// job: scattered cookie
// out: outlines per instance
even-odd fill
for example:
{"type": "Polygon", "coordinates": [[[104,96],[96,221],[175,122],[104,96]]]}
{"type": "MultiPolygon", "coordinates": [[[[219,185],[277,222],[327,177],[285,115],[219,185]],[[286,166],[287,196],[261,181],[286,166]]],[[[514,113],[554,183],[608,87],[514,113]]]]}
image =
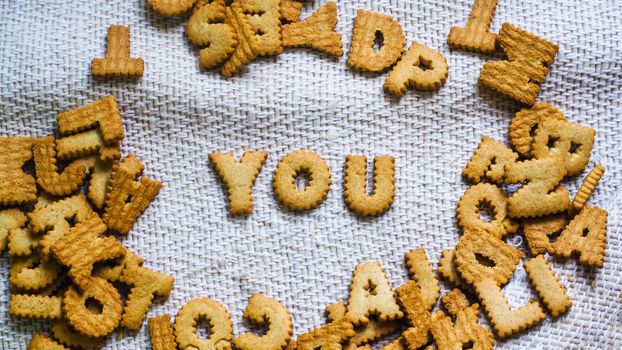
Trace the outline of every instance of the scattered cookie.
{"type": "Polygon", "coordinates": [[[234,28],[229,24],[225,22],[225,17],[226,8],[224,0],[216,0],[195,9],[188,21],[186,28],[188,39],[192,44],[203,47],[199,53],[200,66],[205,69],[212,68],[226,61],[236,49],[238,42],[238,37],[234,28]]]}
{"type": "Polygon", "coordinates": [[[571,202],[573,211],[577,212],[581,211],[588,199],[594,191],[600,180],[604,174],[605,169],[602,165],[598,164],[588,173],[583,182],[577,193],[571,202]]]}
{"type": "Polygon", "coordinates": [[[532,286],[535,290],[549,312],[554,318],[566,312],[572,306],[572,302],[565,292],[565,288],[560,284],[557,276],[551,269],[543,255],[539,255],[523,263],[523,266],[526,272],[532,286]]]}
{"type": "Polygon", "coordinates": [[[233,331],[233,326],[228,311],[220,304],[208,298],[198,298],[189,301],[180,309],[175,320],[174,331],[177,343],[180,349],[194,348],[201,349],[230,350],[233,331]],[[208,338],[202,338],[197,333],[197,323],[201,319],[210,323],[210,334],[208,338]]]}
{"type": "Polygon", "coordinates": [[[383,14],[359,9],[355,20],[351,45],[347,63],[349,67],[365,71],[380,72],[390,67],[398,61],[404,49],[405,41],[405,37],[400,23],[390,16],[383,14]],[[379,36],[383,39],[380,48],[376,50],[374,46],[379,36]]]}
{"type": "Polygon", "coordinates": [[[546,103],[537,103],[529,108],[522,109],[516,113],[510,123],[508,136],[513,147],[518,153],[525,157],[531,157],[531,152],[533,137],[540,123],[546,119],[567,120],[563,113],[553,106],[546,103]]]}
{"type": "Polygon", "coordinates": [[[64,320],[57,320],[52,323],[51,331],[55,339],[64,345],[72,348],[87,349],[96,349],[102,347],[104,338],[95,338],[86,336],[76,331],[64,320]]]}
{"type": "Polygon", "coordinates": [[[286,348],[290,342],[293,331],[293,325],[292,318],[288,311],[282,304],[275,300],[264,296],[260,294],[252,294],[243,317],[259,325],[267,325],[267,331],[262,337],[250,332],[243,333],[233,340],[233,343],[237,349],[244,350],[281,350],[286,348]]]}
{"type": "Polygon", "coordinates": [[[107,229],[100,217],[94,216],[78,224],[70,229],[54,243],[51,250],[57,260],[62,264],[68,267],[69,271],[68,273],[75,283],[82,288],[86,288],[86,283],[90,283],[92,269],[96,262],[109,260],[124,255],[126,250],[121,243],[119,243],[115,237],[110,236],[102,238],[107,229]]]}
{"type": "Polygon", "coordinates": [[[106,58],[96,58],[91,61],[91,72],[94,77],[139,77],[143,75],[144,67],[144,62],[142,58],[130,58],[130,32],[129,27],[115,25],[108,27],[108,32],[106,58]]]}
{"type": "Polygon", "coordinates": [[[440,288],[438,280],[423,248],[419,248],[405,253],[405,261],[410,277],[415,280],[420,287],[423,299],[428,311],[431,311],[436,304],[440,294],[440,288]]]}
{"type": "Polygon", "coordinates": [[[250,23],[239,2],[234,2],[229,6],[225,8],[225,23],[235,30],[237,39],[237,43],[229,59],[221,66],[221,74],[226,77],[230,77],[240,69],[251,61],[255,59],[259,45],[259,41],[250,23]]]}
{"type": "Polygon", "coordinates": [[[551,216],[527,219],[522,222],[523,228],[523,232],[527,240],[532,256],[538,255],[547,252],[551,253],[553,252],[550,241],[550,237],[561,232],[566,226],[568,222],[568,219],[564,213],[551,216]]]}
{"type": "Polygon", "coordinates": [[[477,282],[474,286],[479,299],[490,322],[496,334],[503,339],[519,333],[524,330],[537,324],[542,322],[546,317],[543,311],[540,307],[537,301],[531,301],[526,305],[514,310],[511,309],[499,285],[493,279],[484,279],[477,282]]]}
{"type": "Polygon", "coordinates": [[[150,337],[152,350],[176,350],[177,346],[174,340],[173,330],[171,324],[170,315],[159,315],[155,317],[151,317],[148,319],[149,331],[150,337]]]}
{"type": "Polygon", "coordinates": [[[18,209],[8,209],[4,210],[0,210],[0,255],[8,245],[8,239],[10,230],[20,228],[24,226],[28,220],[26,216],[23,212],[18,209]]]}
{"type": "Polygon", "coordinates": [[[105,265],[95,266],[92,271],[92,276],[101,278],[106,280],[110,282],[119,282],[124,271],[127,266],[142,266],[144,262],[143,258],[137,255],[128,249],[126,249],[126,253],[122,256],[105,262],[105,265]]]}
{"type": "Polygon", "coordinates": [[[281,24],[280,20],[281,14],[281,0],[239,0],[244,13],[247,14],[247,17],[257,39],[257,46],[253,48],[257,55],[263,56],[280,54],[283,50],[281,35],[281,24]]]}
{"type": "Polygon", "coordinates": [[[423,294],[419,286],[416,281],[411,280],[396,288],[395,292],[398,300],[408,319],[412,327],[403,332],[404,342],[411,348],[417,349],[423,346],[429,342],[429,329],[431,321],[431,315],[424,300],[423,294]]]}
{"type": "Polygon", "coordinates": [[[465,50],[484,53],[494,53],[496,50],[496,34],[489,32],[498,0],[475,0],[468,19],[466,27],[460,27],[452,26],[447,41],[448,45],[454,47],[465,50]]]}
{"type": "Polygon", "coordinates": [[[139,181],[135,181],[136,173],[123,167],[119,166],[114,168],[111,174],[108,191],[106,197],[106,206],[102,217],[108,228],[116,231],[122,234],[127,234],[136,220],[150,204],[158,193],[162,186],[162,183],[143,176],[139,181]]]}
{"type": "Polygon", "coordinates": [[[240,161],[236,161],[232,153],[213,153],[209,154],[210,161],[227,188],[229,199],[229,210],[232,215],[242,215],[251,214],[253,207],[253,202],[252,189],[257,176],[261,170],[267,157],[267,152],[263,151],[248,152],[243,153],[240,161]]]}
{"type": "MultiPolygon", "coordinates": [[[[399,320],[383,321],[379,321],[371,318],[366,325],[355,328],[356,334],[349,340],[348,345],[355,347],[361,346],[382,338],[400,329],[401,326],[399,320]]],[[[342,300],[337,303],[329,305],[325,308],[327,315],[327,317],[330,322],[334,322],[342,319],[346,315],[347,309],[345,304],[342,300]]]]}
{"type": "Polygon", "coordinates": [[[464,169],[462,174],[469,180],[477,184],[485,178],[496,184],[502,184],[505,176],[505,164],[516,162],[518,159],[518,154],[514,152],[503,144],[487,136],[483,136],[477,148],[464,169]]]}
{"type": "Polygon", "coordinates": [[[479,79],[483,84],[501,93],[527,105],[533,105],[538,94],[540,85],[545,79],[548,72],[547,66],[553,63],[558,50],[558,46],[533,34],[508,23],[504,23],[496,38],[509,60],[486,63],[481,71],[479,79]]]}
{"type": "Polygon", "coordinates": [[[62,304],[66,319],[72,328],[84,335],[97,338],[105,336],[114,330],[122,319],[123,305],[120,295],[113,285],[102,279],[94,277],[90,277],[88,281],[82,283],[83,289],[73,285],[65,292],[62,304]],[[94,300],[101,312],[97,313],[90,311],[87,301],[94,300]]]}
{"type": "Polygon", "coordinates": [[[451,318],[447,316],[441,311],[436,311],[431,318],[430,330],[438,349],[449,350],[462,350],[462,343],[458,337],[454,329],[451,318]]]}
{"type": "Polygon", "coordinates": [[[406,92],[408,88],[413,87],[420,90],[436,90],[445,83],[448,75],[448,67],[446,59],[441,53],[414,41],[411,46],[391,71],[385,81],[384,86],[385,90],[399,97],[403,96],[406,92]]]}
{"type": "Polygon", "coordinates": [[[19,294],[11,294],[8,311],[11,316],[24,318],[47,319],[53,320],[61,318],[63,314],[62,305],[62,298],[54,296],[19,294]]]}
{"type": "Polygon", "coordinates": [[[384,321],[402,318],[403,314],[395,299],[395,295],[388,279],[381,265],[377,261],[372,263],[366,263],[357,265],[353,273],[352,284],[351,284],[346,316],[351,320],[354,325],[364,325],[368,323],[370,316],[378,316],[379,321],[384,321]]]}
{"type": "Polygon", "coordinates": [[[327,195],[331,184],[331,175],[327,164],[318,154],[305,150],[300,150],[288,154],[279,162],[274,172],[273,185],[275,194],[281,203],[291,209],[301,211],[312,209],[316,207],[323,202],[327,195]],[[303,173],[308,175],[309,180],[307,185],[302,190],[298,188],[296,181],[298,176],[303,173]]]}
{"type": "Polygon", "coordinates": [[[356,335],[350,319],[346,316],[336,321],[327,324],[300,335],[297,339],[296,350],[325,350],[340,349],[342,344],[346,342],[356,335]]]}
{"type": "Polygon", "coordinates": [[[469,231],[465,231],[456,246],[455,261],[456,268],[462,278],[471,285],[481,280],[488,279],[495,281],[500,286],[506,284],[510,279],[514,271],[520,260],[525,255],[520,251],[498,238],[493,236],[482,230],[473,230],[469,231]]]}
{"type": "Polygon", "coordinates": [[[57,122],[60,134],[64,136],[75,134],[87,130],[95,128],[99,128],[104,143],[108,145],[114,145],[119,142],[124,138],[124,132],[120,112],[116,100],[114,96],[107,96],[99,100],[63,113],[60,113],[57,117],[57,122]]]}
{"type": "Polygon", "coordinates": [[[133,331],[139,331],[148,312],[154,296],[168,298],[175,279],[171,276],[153,271],[137,264],[128,263],[124,267],[122,275],[119,280],[132,287],[126,301],[123,316],[121,321],[121,325],[126,328],[133,331]]]}
{"type": "Polygon", "coordinates": [[[604,262],[606,241],[608,212],[606,210],[586,205],[570,222],[562,232],[559,237],[552,245],[552,250],[555,255],[565,258],[569,258],[574,253],[579,254],[579,263],[589,266],[603,267],[604,262]]]}
{"type": "Polygon", "coordinates": [[[378,156],[374,157],[374,188],[372,193],[368,195],[367,186],[367,160],[366,156],[349,155],[346,157],[344,183],[344,198],[349,207],[355,212],[360,215],[367,216],[376,216],[388,210],[392,204],[395,196],[395,158],[388,156],[378,156]]]}
{"type": "Polygon", "coordinates": [[[562,120],[550,119],[546,119],[539,123],[534,135],[532,146],[532,155],[537,159],[556,157],[562,158],[569,176],[576,175],[582,172],[588,162],[590,157],[595,136],[595,130],[591,128],[585,127],[562,120]]]}
{"type": "Polygon", "coordinates": [[[310,47],[337,57],[341,57],[343,52],[340,34],[336,33],[334,29],[337,23],[337,6],[335,2],[329,1],[309,17],[302,21],[288,24],[282,26],[282,39],[284,47],[310,47]]]}
{"type": "Polygon", "coordinates": [[[515,233],[519,225],[508,216],[508,200],[504,192],[498,187],[492,184],[484,183],[479,184],[469,187],[460,198],[456,212],[459,226],[464,230],[482,230],[487,232],[495,237],[500,239],[504,237],[509,233],[515,233]],[[483,205],[491,209],[493,217],[488,220],[482,219],[481,209],[483,205]]]}
{"type": "Polygon", "coordinates": [[[28,350],[70,350],[65,347],[54,340],[40,333],[34,333],[32,338],[28,346],[28,350]]]}
{"type": "Polygon", "coordinates": [[[189,11],[195,4],[198,0],[147,0],[152,9],[162,15],[167,16],[177,16],[185,13],[189,11]]]}
{"type": "Polygon", "coordinates": [[[479,349],[486,350],[493,349],[494,345],[494,338],[492,333],[486,328],[479,323],[479,305],[475,304],[471,305],[464,294],[459,289],[455,289],[443,296],[442,301],[445,307],[448,311],[455,319],[455,324],[453,329],[460,343],[460,349],[471,343],[472,349],[479,349]]]}
{"type": "Polygon", "coordinates": [[[26,256],[30,255],[33,251],[39,244],[39,237],[33,234],[33,233],[29,227],[25,227],[21,228],[14,228],[9,230],[8,239],[8,251],[9,255],[15,257],[22,256],[26,256]]]}
{"type": "Polygon", "coordinates": [[[32,212],[28,214],[30,221],[29,225],[33,232],[42,235],[39,241],[39,246],[42,257],[47,261],[50,257],[52,246],[66,233],[74,226],[78,223],[84,222],[89,219],[98,215],[91,209],[84,195],[81,193],[70,197],[50,203],[36,209],[32,212]]]}
{"type": "Polygon", "coordinates": [[[30,175],[25,173],[23,170],[24,165],[33,157],[32,147],[33,139],[25,137],[0,137],[0,163],[3,167],[0,167],[0,206],[5,206],[16,205],[35,202],[37,197],[37,191],[35,179],[30,175]]]}
{"type": "Polygon", "coordinates": [[[464,289],[468,289],[469,285],[462,279],[456,269],[455,264],[455,249],[447,249],[442,251],[441,256],[437,270],[438,274],[442,276],[443,279],[449,282],[455,286],[464,289]]]}
{"type": "Polygon", "coordinates": [[[57,166],[55,138],[51,136],[33,140],[33,150],[35,167],[37,182],[41,188],[51,195],[60,196],[66,196],[75,192],[81,187],[86,176],[87,169],[83,164],[76,162],[69,164],[59,175],[57,166]]]}
{"type": "Polygon", "coordinates": [[[546,159],[529,160],[507,164],[505,167],[507,183],[523,184],[508,200],[508,210],[510,217],[533,217],[549,215],[568,210],[570,204],[569,193],[560,183],[566,174],[566,168],[562,159],[558,158],[544,158],[546,159]]]}
{"type": "Polygon", "coordinates": [[[99,129],[95,129],[71,135],[56,140],[56,144],[57,158],[60,160],[66,160],[80,158],[92,155],[98,154],[100,160],[110,162],[118,159],[121,157],[120,146],[119,142],[110,145],[106,145],[99,129]]]}
{"type": "Polygon", "coordinates": [[[284,24],[289,23],[298,22],[300,17],[303,5],[302,1],[296,0],[281,0],[281,19],[284,24]]]}
{"type": "Polygon", "coordinates": [[[11,266],[9,272],[9,280],[11,287],[27,292],[39,291],[53,284],[62,272],[62,267],[56,261],[52,260],[45,262],[41,261],[41,258],[38,252],[26,257],[16,257],[12,258],[11,266]]]}

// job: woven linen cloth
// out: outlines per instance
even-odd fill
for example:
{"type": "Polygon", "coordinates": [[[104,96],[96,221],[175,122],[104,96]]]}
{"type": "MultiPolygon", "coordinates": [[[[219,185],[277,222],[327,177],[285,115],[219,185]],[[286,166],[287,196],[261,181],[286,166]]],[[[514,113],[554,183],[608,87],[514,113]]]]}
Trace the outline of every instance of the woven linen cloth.
{"type": "MultiPolygon", "coordinates": [[[[170,313],[173,317],[184,303],[195,297],[210,297],[222,303],[230,312],[237,336],[249,328],[241,316],[252,293],[263,293],[282,302],[293,314],[295,336],[325,323],[324,306],[347,297],[352,272],[357,263],[379,260],[395,288],[408,278],[403,262],[404,252],[423,246],[435,268],[442,250],[454,247],[460,234],[455,217],[456,203],[468,185],[460,173],[484,134],[507,143],[508,124],[520,105],[477,83],[482,64],[502,57],[450,49],[445,42],[451,25],[465,25],[473,1],[425,0],[338,1],[338,31],[342,36],[345,56],[337,59],[309,49],[287,49],[280,56],[257,59],[229,80],[215,72],[198,70],[198,48],[189,44],[184,34],[188,15],[168,19],[153,12],[145,1],[11,0],[0,5],[0,107],[0,136],[17,135],[44,136],[56,131],[56,114],[112,94],[118,99],[126,132],[121,151],[138,155],[146,165],[145,175],[165,183],[157,198],[135,224],[123,244],[146,259],[146,267],[173,275],[177,282],[168,301],[156,299],[148,314],[170,313]],[[402,24],[409,46],[413,39],[440,51],[448,60],[450,74],[444,86],[433,92],[409,91],[401,100],[388,96],[381,87],[387,74],[367,74],[350,70],[346,63],[357,8],[389,14],[402,24]],[[348,210],[343,199],[344,160],[347,154],[392,155],[396,158],[396,198],[391,210],[377,218],[361,219],[348,210]],[[297,149],[309,149],[322,155],[332,172],[331,192],[317,209],[296,214],[280,206],[272,190],[272,174],[279,159],[297,149]],[[228,215],[226,191],[208,161],[209,152],[232,151],[239,157],[244,150],[266,149],[270,154],[254,186],[255,207],[250,217],[233,218],[228,215]],[[107,27],[117,24],[131,27],[131,56],[145,59],[145,76],[136,80],[94,80],[90,74],[90,59],[105,56],[107,27]]],[[[590,164],[583,173],[564,182],[573,195],[585,175],[597,161],[606,167],[606,174],[589,202],[609,210],[606,263],[602,269],[585,268],[574,258],[565,262],[548,258],[574,303],[568,313],[554,320],[549,316],[541,325],[496,345],[501,349],[612,349],[621,347],[622,260],[621,204],[622,199],[622,110],[622,1],[570,1],[500,0],[491,29],[496,33],[504,22],[510,22],[560,45],[559,52],[537,99],[557,106],[572,121],[598,130],[590,164]]],[[[34,331],[48,331],[49,323],[8,316],[10,260],[5,252],[0,259],[0,349],[24,349],[34,331]]],[[[512,307],[519,307],[535,296],[520,265],[504,291],[512,307]]],[[[126,333],[122,340],[109,336],[104,349],[141,349],[150,346],[146,322],[138,334],[126,333]]],[[[307,1],[300,18],[306,18],[326,1],[307,1]]],[[[525,250],[525,241],[515,235],[508,240],[525,250]]]]}

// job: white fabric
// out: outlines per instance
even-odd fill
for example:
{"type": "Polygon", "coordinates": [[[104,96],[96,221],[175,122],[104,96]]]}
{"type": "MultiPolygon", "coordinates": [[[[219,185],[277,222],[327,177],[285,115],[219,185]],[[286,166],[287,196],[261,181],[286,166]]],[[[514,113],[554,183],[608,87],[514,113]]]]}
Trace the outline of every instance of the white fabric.
{"type": "MultiPolygon", "coordinates": [[[[113,93],[119,101],[127,135],[122,145],[123,153],[135,152],[146,164],[146,174],[165,183],[159,195],[123,242],[146,259],[148,267],[174,275],[177,282],[169,300],[156,302],[148,315],[177,312],[184,303],[194,297],[211,297],[223,303],[231,313],[237,335],[246,330],[241,315],[252,292],[260,292],[282,301],[294,316],[296,335],[325,322],[323,307],[347,296],[352,271],[356,263],[379,259],[395,287],[407,278],[402,255],[409,249],[424,246],[435,267],[442,249],[453,247],[459,236],[455,218],[455,204],[468,185],[459,174],[484,134],[506,141],[508,123],[520,105],[476,83],[482,65],[496,57],[449,49],[445,41],[451,25],[465,25],[473,1],[424,0],[339,1],[337,29],[348,52],[355,11],[360,8],[386,13],[401,21],[409,43],[416,40],[444,53],[450,66],[448,82],[436,92],[409,92],[399,101],[381,90],[386,74],[364,74],[347,69],[345,56],[337,60],[307,49],[287,49],[281,56],[258,59],[230,80],[198,69],[198,49],[187,42],[184,32],[187,16],[166,19],[152,12],[144,1],[6,0],[0,8],[1,135],[46,135],[55,131],[55,114],[113,93]],[[345,155],[350,154],[389,154],[396,157],[397,196],[391,211],[375,219],[358,219],[344,205],[342,181],[345,155]],[[271,188],[272,173],[278,160],[290,151],[306,148],[320,153],[331,167],[333,183],[326,201],[315,210],[297,215],[279,206],[271,188]],[[229,218],[224,188],[207,161],[209,152],[234,151],[238,156],[247,149],[266,149],[270,155],[254,186],[255,208],[250,218],[229,218]],[[145,75],[137,81],[92,80],[89,60],[104,56],[107,27],[114,24],[131,26],[131,55],[145,59],[145,75]]],[[[588,269],[572,261],[552,263],[574,304],[569,313],[512,339],[496,343],[500,349],[596,349],[621,347],[622,237],[620,232],[622,124],[620,120],[622,95],[622,1],[571,1],[501,0],[491,29],[496,32],[506,20],[559,44],[560,50],[537,99],[558,106],[570,120],[593,127],[598,131],[592,157],[606,166],[606,174],[590,202],[610,212],[606,263],[602,269],[588,269]]],[[[24,349],[33,331],[45,330],[47,323],[8,317],[8,256],[0,258],[0,349],[24,349]]],[[[534,295],[520,266],[505,291],[513,306],[521,305],[534,295]]],[[[138,334],[126,335],[122,341],[110,336],[104,349],[136,349],[149,347],[146,324],[138,334]]],[[[326,2],[305,2],[303,19],[326,2]]],[[[584,174],[566,183],[573,194],[584,174]]]]}

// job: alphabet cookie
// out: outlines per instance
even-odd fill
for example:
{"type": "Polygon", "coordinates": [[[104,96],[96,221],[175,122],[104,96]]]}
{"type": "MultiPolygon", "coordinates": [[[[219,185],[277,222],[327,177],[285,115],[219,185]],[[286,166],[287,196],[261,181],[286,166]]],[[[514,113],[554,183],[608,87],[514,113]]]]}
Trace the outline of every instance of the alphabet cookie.
{"type": "Polygon", "coordinates": [[[175,320],[174,330],[177,344],[182,350],[191,347],[204,350],[212,349],[221,350],[228,350],[232,349],[231,344],[233,329],[229,314],[223,306],[213,300],[206,298],[197,298],[189,301],[180,309],[175,320]],[[196,334],[196,328],[200,318],[210,323],[210,336],[207,338],[203,338],[196,334]]]}
{"type": "Polygon", "coordinates": [[[498,0],[475,0],[470,14],[467,23],[466,27],[460,27],[452,26],[447,41],[448,45],[454,47],[470,51],[486,53],[494,53],[496,50],[496,34],[489,32],[492,21],[498,0]]]}
{"type": "Polygon", "coordinates": [[[143,75],[144,67],[144,62],[142,58],[130,58],[130,34],[129,27],[115,25],[108,27],[108,32],[106,58],[96,58],[91,61],[91,72],[94,77],[139,77],[143,75]]]}
{"type": "Polygon", "coordinates": [[[318,154],[304,150],[300,150],[288,154],[279,162],[274,173],[273,183],[275,195],[283,204],[291,209],[301,211],[312,209],[316,207],[323,202],[330,188],[331,180],[331,175],[327,164],[318,154]],[[299,189],[296,183],[296,178],[302,173],[306,173],[310,180],[303,190],[299,189]]]}
{"type": "Polygon", "coordinates": [[[281,350],[286,348],[290,342],[293,330],[293,326],[292,317],[284,306],[276,300],[264,296],[260,294],[253,294],[249,301],[243,317],[259,325],[267,324],[267,332],[262,336],[258,336],[251,332],[243,333],[232,341],[237,349],[244,350],[281,350]]]}
{"type": "Polygon", "coordinates": [[[387,156],[380,156],[374,157],[374,188],[371,194],[368,194],[367,187],[367,158],[364,156],[348,155],[346,159],[344,185],[344,198],[349,207],[355,212],[364,216],[373,216],[378,215],[389,209],[393,202],[395,194],[395,161],[393,157],[387,156]]]}
{"type": "Polygon", "coordinates": [[[448,75],[448,66],[445,58],[441,53],[414,41],[411,46],[391,71],[385,81],[384,86],[385,90],[399,97],[403,96],[409,87],[413,87],[420,90],[435,90],[442,86],[446,80],[448,75]]]}
{"type": "Polygon", "coordinates": [[[3,166],[0,169],[0,206],[6,206],[23,204],[37,201],[36,200],[37,189],[35,180],[31,175],[27,174],[23,171],[23,165],[33,157],[32,147],[33,139],[25,137],[0,137],[0,162],[3,166]]]}
{"type": "Polygon", "coordinates": [[[390,67],[398,61],[404,49],[405,41],[405,37],[400,23],[391,17],[383,14],[364,10],[357,10],[357,16],[355,20],[351,45],[347,63],[349,67],[365,71],[378,72],[390,67]],[[378,50],[373,49],[379,35],[382,39],[382,44],[378,50]]]}
{"type": "Polygon", "coordinates": [[[316,12],[306,19],[301,21],[283,25],[282,30],[282,39],[284,47],[310,47],[334,56],[341,57],[343,52],[340,34],[333,31],[337,23],[337,6],[334,2],[330,1],[325,5],[319,8],[316,12]]]}

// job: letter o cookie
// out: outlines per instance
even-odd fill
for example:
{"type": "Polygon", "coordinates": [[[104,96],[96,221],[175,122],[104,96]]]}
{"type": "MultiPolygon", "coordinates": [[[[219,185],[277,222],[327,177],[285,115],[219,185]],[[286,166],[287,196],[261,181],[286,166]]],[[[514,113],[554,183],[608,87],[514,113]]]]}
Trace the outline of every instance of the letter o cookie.
{"type": "Polygon", "coordinates": [[[299,150],[291,153],[284,157],[278,164],[274,174],[273,183],[275,194],[282,204],[294,210],[301,211],[308,210],[316,207],[323,202],[330,188],[331,182],[331,175],[327,164],[319,155],[313,152],[305,150],[299,150]],[[298,189],[296,182],[296,177],[302,173],[307,173],[309,177],[309,181],[307,185],[304,189],[298,189]]]}

